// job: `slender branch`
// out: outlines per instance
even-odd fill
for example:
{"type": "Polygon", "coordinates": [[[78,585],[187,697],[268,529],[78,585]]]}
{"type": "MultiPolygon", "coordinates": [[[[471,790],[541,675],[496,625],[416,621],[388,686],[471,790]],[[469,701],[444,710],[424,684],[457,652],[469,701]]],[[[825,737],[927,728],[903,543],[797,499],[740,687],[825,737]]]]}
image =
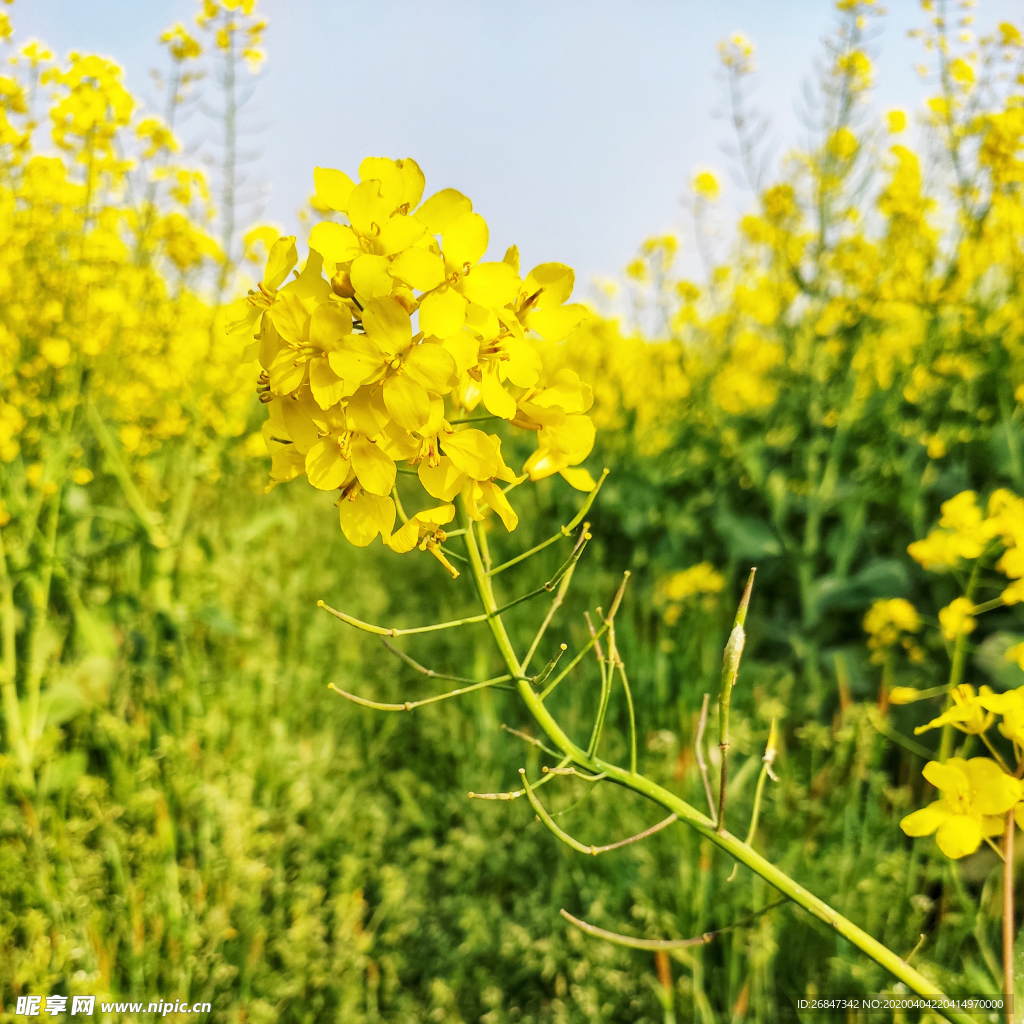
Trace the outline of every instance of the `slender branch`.
{"type": "MultiPolygon", "coordinates": [[[[777,720],[772,718],[765,753],[762,758],[762,766],[756,787],[749,828],[745,842],[748,846],[752,845],[757,829],[764,790],[767,778],[771,777],[773,781],[779,781],[772,768],[777,752],[776,746],[777,726],[777,720]]],[[[738,863],[736,863],[726,882],[733,882],[738,870],[738,863]]]]}
{"type": "MultiPolygon", "coordinates": [[[[534,791],[526,776],[525,769],[519,769],[527,796],[538,817],[558,838],[577,851],[594,856],[620,848],[648,837],[678,821],[678,815],[672,814],[661,822],[638,834],[621,841],[603,846],[585,845],[574,838],[560,828],[536,797],[534,791]]],[[[561,769],[548,770],[548,775],[561,774],[561,769]]]]}
{"type": "Polygon", "coordinates": [[[635,713],[631,692],[623,661],[619,655],[615,638],[614,623],[609,622],[609,657],[621,680],[627,701],[630,731],[630,773],[635,775],[637,771],[637,735],[635,713]]]}
{"type": "MultiPolygon", "coordinates": [[[[889,727],[874,705],[868,707],[867,717],[869,722],[878,733],[905,749],[916,756],[920,757],[926,761],[934,759],[935,752],[889,727]]],[[[947,687],[941,687],[942,692],[946,692],[947,687]]]]}
{"type": "Polygon", "coordinates": [[[582,507],[570,523],[561,527],[559,532],[541,543],[500,565],[487,571],[487,575],[492,577],[535,554],[559,540],[570,536],[572,532],[583,520],[593,503],[609,472],[606,467],[602,473],[594,488],[588,495],[582,507]]]}
{"type": "Polygon", "coordinates": [[[634,938],[600,928],[577,918],[564,909],[560,909],[561,916],[589,935],[621,945],[644,950],[666,950],[686,948],[708,944],[721,934],[737,928],[746,926],[764,914],[789,901],[784,898],[772,902],[761,910],[737,922],[694,938],[678,940],[655,940],[634,938]]]}
{"type": "Polygon", "coordinates": [[[1004,840],[1003,891],[1003,915],[1002,926],[1005,1011],[1007,1024],[1014,1024],[1015,1016],[1013,1005],[1015,991],[1014,950],[1015,927],[1014,888],[1014,844],[1016,823],[1013,809],[1007,812],[1004,840]]]}
{"type": "Polygon", "coordinates": [[[534,681],[535,685],[542,685],[552,673],[558,662],[567,649],[567,645],[563,642],[556,653],[549,661],[543,670],[535,677],[534,681]]]}
{"type": "Polygon", "coordinates": [[[396,704],[378,702],[357,696],[341,689],[332,683],[328,684],[328,688],[356,704],[377,710],[392,712],[409,711],[419,707],[462,695],[509,681],[512,677],[508,674],[480,682],[445,693],[414,701],[407,701],[396,704]]]}
{"type": "Polygon", "coordinates": [[[563,602],[574,573],[575,566],[571,566],[564,575],[551,605],[524,658],[522,668],[526,670],[556,612],[563,602]]]}
{"type": "Polygon", "coordinates": [[[745,641],[744,627],[756,569],[752,567],[735,616],[734,626],[725,649],[721,681],[721,690],[719,699],[721,768],[717,824],[720,832],[725,830],[725,818],[728,766],[728,755],[730,743],[729,722],[732,689],[737,679],[745,641]]]}
{"type": "Polygon", "coordinates": [[[405,628],[388,628],[365,622],[333,608],[321,600],[317,602],[318,606],[348,624],[367,632],[382,636],[393,637],[426,633],[487,621],[519,604],[549,591],[543,586],[505,604],[491,612],[487,612],[454,620],[417,627],[405,628]]]}
{"type": "MultiPolygon", "coordinates": [[[[526,795],[526,789],[496,793],[476,793],[471,790],[468,794],[469,799],[477,799],[507,801],[511,801],[526,795]]],[[[544,775],[538,782],[533,785],[533,789],[535,790],[546,784],[557,775],[554,771],[549,771],[549,774],[544,775]]],[[[559,767],[565,767],[571,759],[566,755],[559,763],[559,767]]]]}
{"type": "MultiPolygon", "coordinates": [[[[535,746],[556,758],[560,756],[557,752],[546,746],[543,742],[536,738],[531,736],[526,733],[508,726],[503,723],[501,729],[531,745],[535,746]]],[[[543,770],[548,771],[548,769],[543,770]]]]}
{"type": "Polygon", "coordinates": [[[604,780],[608,776],[604,773],[596,775],[582,773],[576,768],[571,766],[551,768],[543,766],[541,770],[544,775],[551,774],[576,777],[588,782],[596,782],[604,780]]]}
{"type": "Polygon", "coordinates": [[[694,748],[695,756],[701,775],[711,819],[717,826],[717,815],[714,798],[712,793],[708,770],[703,751],[703,740],[707,722],[710,697],[710,693],[704,693],[701,710],[694,742],[694,748]]]}
{"type": "Polygon", "coordinates": [[[597,641],[608,629],[610,624],[605,623],[596,634],[574,657],[566,667],[555,679],[550,682],[540,695],[541,700],[545,699],[571,671],[582,659],[589,650],[594,646],[597,641]]]}
{"type": "Polygon", "coordinates": [[[611,688],[610,670],[606,663],[603,651],[588,611],[584,615],[597,657],[601,676],[601,693],[598,712],[595,718],[590,741],[587,749],[588,755],[592,756],[596,753],[604,727],[611,688]]]}
{"type": "Polygon", "coordinates": [[[399,649],[382,637],[381,641],[386,648],[416,671],[430,678],[469,684],[473,684],[478,681],[472,679],[438,672],[423,666],[406,653],[399,649]]]}
{"type": "Polygon", "coordinates": [[[673,813],[658,823],[626,839],[599,847],[591,847],[591,853],[595,855],[621,848],[644,839],[658,832],[679,820],[677,815],[673,813]]]}

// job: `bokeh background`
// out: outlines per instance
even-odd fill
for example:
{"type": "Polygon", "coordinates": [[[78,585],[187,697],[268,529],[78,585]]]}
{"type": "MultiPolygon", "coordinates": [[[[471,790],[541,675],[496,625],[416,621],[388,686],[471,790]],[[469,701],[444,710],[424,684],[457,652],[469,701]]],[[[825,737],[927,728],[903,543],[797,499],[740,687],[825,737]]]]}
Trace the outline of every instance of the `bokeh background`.
{"type": "MultiPolygon", "coordinates": [[[[537,778],[550,755],[507,731],[531,728],[514,694],[496,690],[395,715],[350,706],[327,683],[390,703],[436,694],[438,684],[317,608],[320,599],[363,619],[404,626],[459,616],[473,607],[469,578],[451,581],[429,555],[347,544],[329,495],[298,480],[270,489],[256,374],[225,327],[281,230],[304,238],[324,210],[309,206],[314,165],[356,171],[364,155],[414,156],[427,174],[427,193],[456,186],[489,221],[493,260],[517,242],[524,262],[568,262],[592,316],[567,339],[537,344],[548,373],[568,367],[593,389],[597,441],[586,468],[612,470],[590,512],[594,537],[549,636],[585,644],[584,610],[606,605],[626,568],[633,573],[617,625],[637,707],[641,770],[699,807],[704,798],[693,750],[703,695],[717,691],[722,650],[748,569],[759,567],[734,710],[730,829],[744,835],[772,721],[779,727],[776,766],[752,840],[759,850],[951,992],[999,995],[1000,860],[988,847],[952,861],[928,837],[910,841],[898,821],[931,798],[920,771],[944,741],[978,754],[970,735],[913,731],[941,711],[950,683],[1018,688],[1024,622],[996,560],[1009,539],[963,556],[996,488],[1024,494],[1024,105],[1018,3],[838,3],[263,3],[244,15],[212,3],[209,28],[196,29],[192,3],[20,1],[9,6],[11,72],[0,80],[0,698],[0,1022],[25,994],[211,1002],[215,1022],[537,1022],[775,1021],[798,997],[899,991],[877,965],[790,905],[681,825],[595,859],[560,846],[520,800],[469,800],[518,786],[520,766],[537,778]],[[239,122],[228,129],[219,25],[267,16],[260,73],[235,66],[239,122]],[[188,24],[204,51],[181,66],[202,71],[175,112],[180,147],[147,112],[164,110],[174,65],[158,37],[175,20],[188,24]],[[727,928],[714,942],[664,956],[604,943],[566,925],[559,908],[635,938],[684,938],[727,928]],[[992,608],[977,620],[948,612],[964,594],[992,608]],[[753,183],[735,149],[746,139],[765,170],[753,183]],[[924,537],[935,557],[907,553],[924,537]]],[[[616,841],[654,824],[660,810],[612,788],[562,778],[543,792],[559,824],[588,844],[616,841]]],[[[495,559],[511,557],[569,522],[584,499],[557,475],[515,492],[519,530],[485,525],[495,559]]],[[[406,649],[435,670],[484,680],[498,671],[486,628],[420,637],[406,649]]],[[[587,728],[597,700],[597,663],[581,664],[552,701],[571,733],[587,728]]],[[[508,598],[548,578],[566,554],[557,544],[501,579],[508,598]]],[[[607,755],[628,757],[628,709],[617,693],[609,711],[607,755]]],[[[534,447],[532,433],[502,425],[503,453],[519,469],[534,447]]],[[[514,642],[525,647],[543,613],[525,604],[508,616],[514,642]]]]}

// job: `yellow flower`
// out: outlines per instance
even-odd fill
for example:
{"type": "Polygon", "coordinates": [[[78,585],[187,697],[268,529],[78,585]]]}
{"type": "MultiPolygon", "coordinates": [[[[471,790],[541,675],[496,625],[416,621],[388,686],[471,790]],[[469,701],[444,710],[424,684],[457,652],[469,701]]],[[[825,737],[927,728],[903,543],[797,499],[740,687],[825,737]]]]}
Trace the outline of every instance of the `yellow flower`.
{"type": "Polygon", "coordinates": [[[887,112],[886,116],[887,122],[887,129],[890,134],[898,134],[906,130],[907,122],[906,112],[901,109],[895,108],[887,112]]]}
{"type": "Polygon", "coordinates": [[[428,551],[448,570],[454,580],[460,573],[453,567],[439,547],[447,538],[442,527],[453,520],[456,508],[450,503],[441,506],[419,512],[412,517],[385,542],[392,550],[401,553],[410,551],[415,547],[428,551]]]}
{"type": "Polygon", "coordinates": [[[869,635],[868,646],[873,650],[892,646],[898,641],[901,632],[917,632],[921,627],[921,620],[916,610],[910,602],[901,598],[876,600],[865,616],[862,627],[869,635]]]}
{"type": "Polygon", "coordinates": [[[160,42],[166,45],[174,60],[180,62],[198,58],[202,52],[199,42],[192,36],[181,22],[177,22],[161,34],[160,42]]]}
{"type": "Polygon", "coordinates": [[[961,684],[952,689],[951,696],[954,705],[941,715],[924,725],[915,728],[915,735],[919,735],[923,732],[949,724],[966,734],[977,735],[983,733],[990,727],[994,719],[992,713],[986,713],[985,699],[992,695],[992,689],[986,685],[981,687],[980,695],[976,695],[973,686],[966,684],[961,684]]]}
{"type": "Polygon", "coordinates": [[[966,761],[960,758],[950,758],[943,764],[932,760],[922,770],[923,777],[940,791],[943,798],[904,817],[899,824],[906,834],[915,837],[936,834],[936,841],[941,851],[950,858],[959,859],[976,851],[984,838],[1001,834],[1004,827],[1003,816],[1021,800],[1021,782],[1001,770],[991,758],[977,757],[966,761]]]}
{"type": "MultiPolygon", "coordinates": [[[[1019,688],[999,694],[989,693],[978,700],[986,709],[1001,716],[1003,720],[998,727],[1001,734],[1019,746],[1024,745],[1024,693],[1019,688]]],[[[1014,647],[1007,651],[1008,656],[1014,647]]],[[[1020,657],[1019,652],[1016,657],[1020,657]]]]}
{"type": "Polygon", "coordinates": [[[947,606],[939,611],[939,620],[944,638],[948,641],[953,641],[972,632],[977,625],[977,621],[972,614],[974,606],[969,599],[962,597],[956,599],[947,606]]]}
{"type": "Polygon", "coordinates": [[[709,202],[715,202],[719,198],[721,189],[718,177],[709,169],[703,169],[694,173],[691,180],[691,190],[699,197],[709,202]]]}

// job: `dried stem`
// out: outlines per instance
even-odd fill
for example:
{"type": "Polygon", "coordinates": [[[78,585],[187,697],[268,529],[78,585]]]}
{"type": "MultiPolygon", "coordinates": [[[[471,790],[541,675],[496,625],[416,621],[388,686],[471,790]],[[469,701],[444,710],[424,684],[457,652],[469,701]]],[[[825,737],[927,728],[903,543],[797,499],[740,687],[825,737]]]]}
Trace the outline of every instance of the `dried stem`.
{"type": "Polygon", "coordinates": [[[666,950],[686,948],[708,944],[721,934],[749,924],[764,914],[787,902],[786,897],[771,903],[761,910],[732,924],[694,938],[678,940],[658,940],[634,938],[609,931],[590,924],[575,917],[564,909],[559,910],[562,917],[591,936],[604,939],[620,945],[647,950],[666,950]]]}
{"type": "Polygon", "coordinates": [[[707,721],[710,697],[710,693],[705,693],[703,699],[694,742],[694,753],[701,775],[709,810],[709,814],[713,822],[717,826],[717,815],[709,777],[709,774],[703,751],[703,742],[707,721]]]}
{"type": "MultiPolygon", "coordinates": [[[[536,797],[534,791],[536,787],[531,786],[526,777],[525,769],[519,769],[527,796],[538,817],[558,838],[575,850],[593,856],[621,848],[648,837],[679,820],[678,816],[673,814],[655,825],[637,834],[619,842],[601,846],[583,844],[560,828],[536,797]]],[[[561,770],[548,770],[548,776],[561,774],[561,770]]]]}

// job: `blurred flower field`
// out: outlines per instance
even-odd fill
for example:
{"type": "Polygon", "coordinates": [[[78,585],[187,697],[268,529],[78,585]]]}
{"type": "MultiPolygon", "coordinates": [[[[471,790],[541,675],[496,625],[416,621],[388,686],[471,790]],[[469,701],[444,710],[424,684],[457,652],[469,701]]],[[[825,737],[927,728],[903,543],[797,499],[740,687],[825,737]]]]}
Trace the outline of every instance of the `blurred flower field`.
{"type": "MultiPolygon", "coordinates": [[[[801,997],[908,992],[879,961],[731,857],[715,837],[726,829],[945,993],[997,998],[1018,979],[1021,874],[1024,789],[1024,36],[1011,23],[976,38],[971,2],[921,4],[922,102],[917,112],[872,107],[871,28],[884,13],[870,0],[839,0],[819,68],[813,141],[772,162],[756,108],[757,47],[739,32],[718,47],[736,138],[735,169],[756,198],[727,238],[718,230],[724,181],[707,167],[688,182],[692,232],[651,236],[617,279],[592,294],[560,263],[520,267],[516,239],[492,238],[470,181],[438,182],[410,156],[350,154],[345,168],[312,168],[298,237],[246,219],[236,147],[241,90],[262,65],[267,24],[254,0],[203,0],[194,23],[167,29],[162,112],[146,111],[112,60],[79,52],[63,58],[17,33],[17,4],[0,16],[0,365],[0,1021],[14,1021],[23,995],[211,1002],[211,1020],[237,1022],[774,1022],[801,997]],[[706,814],[704,832],[680,821],[628,845],[665,813],[595,770],[598,756],[706,814]],[[217,110],[218,163],[203,170],[179,137],[181,112],[201,95],[217,110]],[[720,683],[738,600],[754,565],[754,584],[734,692],[720,683]],[[572,775],[533,705],[534,691],[568,735],[592,739],[572,775]],[[608,942],[564,920],[560,911],[641,945],[608,942]],[[479,692],[433,702],[458,682],[479,692]],[[703,274],[682,274],[689,246],[703,274]],[[715,932],[706,943],[656,946],[715,932]]],[[[937,1012],[904,1010],[891,1021],[940,1021],[937,1012]]]]}

